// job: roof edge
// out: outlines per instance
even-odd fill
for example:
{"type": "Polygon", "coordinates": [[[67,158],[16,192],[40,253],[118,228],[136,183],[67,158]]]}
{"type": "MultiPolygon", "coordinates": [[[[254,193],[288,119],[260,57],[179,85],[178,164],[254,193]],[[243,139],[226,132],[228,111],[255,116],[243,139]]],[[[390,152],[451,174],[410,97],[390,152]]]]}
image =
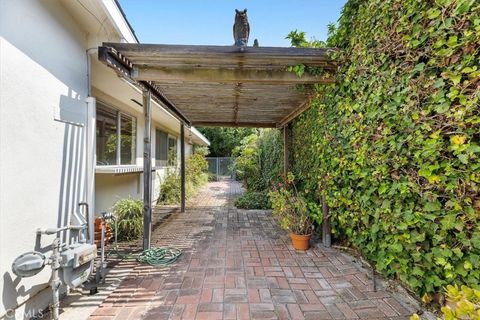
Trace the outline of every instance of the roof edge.
{"type": "Polygon", "coordinates": [[[209,140],[199,131],[193,126],[190,129],[193,134],[194,134],[208,146],[212,145],[211,144],[209,140]]]}
{"type": "Polygon", "coordinates": [[[101,3],[110,19],[121,36],[127,43],[140,43],[136,35],[134,30],[128,20],[125,13],[122,8],[118,0],[101,0],[101,3]]]}

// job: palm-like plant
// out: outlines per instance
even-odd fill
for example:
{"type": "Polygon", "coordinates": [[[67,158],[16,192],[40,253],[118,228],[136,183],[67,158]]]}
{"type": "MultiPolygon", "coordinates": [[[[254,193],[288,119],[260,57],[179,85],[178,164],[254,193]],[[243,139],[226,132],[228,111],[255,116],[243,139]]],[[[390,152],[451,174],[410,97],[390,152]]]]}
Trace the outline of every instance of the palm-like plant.
{"type": "Polygon", "coordinates": [[[137,239],[141,235],[143,228],[143,202],[140,200],[130,199],[122,199],[117,201],[113,207],[113,211],[117,220],[116,227],[119,240],[128,240],[137,239]]]}

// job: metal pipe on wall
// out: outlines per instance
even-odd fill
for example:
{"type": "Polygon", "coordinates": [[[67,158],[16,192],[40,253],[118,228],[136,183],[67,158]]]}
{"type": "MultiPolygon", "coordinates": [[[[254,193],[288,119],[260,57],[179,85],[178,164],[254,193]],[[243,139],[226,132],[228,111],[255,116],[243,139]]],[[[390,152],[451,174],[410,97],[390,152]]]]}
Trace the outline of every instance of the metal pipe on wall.
{"type": "Polygon", "coordinates": [[[88,209],[88,219],[87,223],[89,236],[88,243],[93,243],[95,207],[95,184],[96,144],[96,99],[91,96],[92,85],[91,84],[91,54],[95,54],[99,51],[97,47],[96,47],[86,49],[87,71],[87,98],[85,99],[86,105],[86,110],[85,133],[86,137],[85,142],[86,153],[85,194],[85,202],[88,209]]]}

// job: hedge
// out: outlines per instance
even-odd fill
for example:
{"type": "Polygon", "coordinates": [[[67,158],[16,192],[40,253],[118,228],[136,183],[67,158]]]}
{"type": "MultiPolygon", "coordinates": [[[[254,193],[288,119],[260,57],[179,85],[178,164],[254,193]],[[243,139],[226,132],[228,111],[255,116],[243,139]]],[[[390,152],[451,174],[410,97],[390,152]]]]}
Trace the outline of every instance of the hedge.
{"type": "Polygon", "coordinates": [[[344,239],[357,248],[384,274],[401,280],[420,295],[441,292],[447,284],[465,284],[478,290],[480,274],[480,106],[480,2],[473,0],[350,0],[345,5],[337,27],[332,30],[326,45],[340,49],[334,55],[339,67],[335,85],[318,88],[312,107],[295,122],[293,128],[294,174],[301,179],[304,188],[325,197],[331,211],[335,237],[344,239]]]}

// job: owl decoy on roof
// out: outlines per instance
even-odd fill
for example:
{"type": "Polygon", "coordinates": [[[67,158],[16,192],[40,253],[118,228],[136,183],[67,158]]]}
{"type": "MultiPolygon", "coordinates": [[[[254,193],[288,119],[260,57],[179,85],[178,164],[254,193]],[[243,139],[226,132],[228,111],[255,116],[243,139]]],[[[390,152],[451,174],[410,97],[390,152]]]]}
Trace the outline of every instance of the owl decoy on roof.
{"type": "Polygon", "coordinates": [[[235,42],[235,46],[243,47],[247,46],[250,30],[247,13],[247,8],[240,12],[237,8],[236,10],[235,21],[233,27],[233,33],[235,42]]]}

